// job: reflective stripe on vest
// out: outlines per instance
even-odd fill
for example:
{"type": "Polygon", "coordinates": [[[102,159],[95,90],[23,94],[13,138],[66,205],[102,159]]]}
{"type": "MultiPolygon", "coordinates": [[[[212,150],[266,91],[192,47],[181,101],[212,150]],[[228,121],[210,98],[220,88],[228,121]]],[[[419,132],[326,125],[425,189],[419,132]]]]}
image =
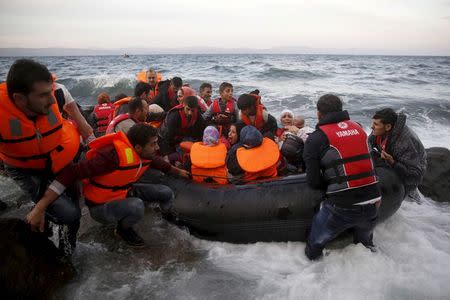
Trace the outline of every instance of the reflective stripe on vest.
{"type": "Polygon", "coordinates": [[[143,161],[135,151],[123,131],[98,138],[89,144],[91,150],[86,154],[87,159],[95,159],[96,151],[107,145],[113,144],[119,160],[119,165],[117,169],[107,174],[97,176],[83,181],[83,192],[85,197],[90,201],[97,204],[101,204],[116,200],[122,200],[126,198],[128,191],[134,182],[136,182],[149,167],[150,161],[143,161]]]}
{"type": "Polygon", "coordinates": [[[6,164],[15,167],[29,169],[48,169],[55,173],[70,162],[75,156],[79,147],[79,135],[75,128],[69,121],[63,120],[56,103],[52,104],[48,115],[37,115],[33,122],[21,111],[13,104],[12,100],[8,97],[6,83],[0,84],[0,120],[0,156],[6,164]]]}
{"type": "Polygon", "coordinates": [[[374,167],[369,153],[369,149],[367,141],[367,136],[363,129],[353,121],[347,120],[347,121],[319,126],[320,130],[325,133],[330,144],[330,149],[326,152],[321,161],[321,165],[324,170],[324,177],[328,183],[327,194],[374,184],[377,180],[374,171],[374,167]]]}

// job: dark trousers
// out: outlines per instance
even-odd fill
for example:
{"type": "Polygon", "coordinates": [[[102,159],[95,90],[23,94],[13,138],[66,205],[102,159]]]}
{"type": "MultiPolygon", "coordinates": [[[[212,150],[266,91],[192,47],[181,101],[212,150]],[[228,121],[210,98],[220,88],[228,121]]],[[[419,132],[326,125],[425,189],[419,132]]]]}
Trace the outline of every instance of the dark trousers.
{"type": "Polygon", "coordinates": [[[167,186],[159,184],[135,183],[125,199],[120,199],[111,201],[104,204],[92,206],[89,209],[92,218],[98,222],[106,225],[109,224],[119,224],[124,227],[130,227],[132,226],[141,220],[144,214],[144,204],[158,203],[162,210],[167,210],[171,208],[174,196],[173,191],[167,186]]]}
{"type": "MultiPolygon", "coordinates": [[[[79,204],[80,193],[75,184],[73,187],[68,187],[64,193],[59,196],[56,200],[47,207],[46,212],[46,218],[57,224],[64,224],[76,226],[78,231],[79,222],[81,215],[79,204]]],[[[5,166],[5,171],[21,188],[25,192],[29,195],[31,201],[37,203],[43,195],[53,178],[53,174],[47,174],[43,171],[26,170],[9,166],[5,166]]]]}
{"type": "Polygon", "coordinates": [[[338,236],[339,234],[348,229],[353,228],[353,235],[354,243],[361,243],[367,247],[373,247],[373,230],[376,224],[377,216],[377,209],[375,204],[357,205],[347,208],[340,207],[330,203],[324,202],[319,212],[313,218],[311,231],[308,238],[305,253],[309,259],[314,260],[322,255],[322,251],[326,244],[338,236]]]}
{"type": "MultiPolygon", "coordinates": [[[[46,220],[60,225],[67,225],[67,231],[61,226],[59,228],[60,232],[59,241],[59,248],[64,255],[71,255],[76,245],[77,234],[80,226],[81,211],[79,205],[80,193],[77,183],[72,186],[67,188],[64,193],[60,195],[57,199],[48,206],[45,213],[46,220]]],[[[45,192],[49,184],[54,178],[53,174],[43,171],[26,170],[5,165],[5,172],[20,186],[23,191],[29,195],[31,201],[37,203],[45,192]]]]}

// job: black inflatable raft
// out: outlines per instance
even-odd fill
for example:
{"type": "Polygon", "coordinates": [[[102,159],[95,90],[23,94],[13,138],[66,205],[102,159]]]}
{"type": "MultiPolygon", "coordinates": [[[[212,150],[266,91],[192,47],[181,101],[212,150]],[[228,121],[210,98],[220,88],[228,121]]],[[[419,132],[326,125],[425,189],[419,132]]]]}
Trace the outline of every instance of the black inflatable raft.
{"type": "MultiPolygon", "coordinates": [[[[187,227],[191,234],[203,239],[236,243],[249,243],[261,241],[305,241],[311,224],[312,217],[319,208],[322,197],[321,191],[310,189],[306,182],[305,174],[300,174],[268,181],[263,181],[242,185],[209,185],[194,183],[188,180],[166,177],[163,181],[175,191],[175,202],[174,206],[177,216],[176,223],[187,227]]],[[[381,183],[382,203],[379,213],[379,221],[384,220],[394,214],[399,208],[404,197],[404,188],[399,179],[394,172],[384,168],[376,168],[381,183]]]]}

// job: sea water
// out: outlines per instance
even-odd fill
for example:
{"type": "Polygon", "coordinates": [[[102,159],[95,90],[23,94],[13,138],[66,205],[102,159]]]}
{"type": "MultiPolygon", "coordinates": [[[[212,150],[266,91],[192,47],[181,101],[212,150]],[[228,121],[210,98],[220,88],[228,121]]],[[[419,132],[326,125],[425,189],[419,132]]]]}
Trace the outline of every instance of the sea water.
{"type": "MultiPolygon", "coordinates": [[[[152,213],[137,226],[150,246],[140,250],[129,249],[113,237],[112,230],[94,226],[81,236],[73,261],[80,274],[57,296],[68,299],[93,299],[101,297],[108,299],[450,299],[450,208],[448,203],[438,203],[424,197],[420,203],[404,201],[398,212],[375,229],[374,240],[379,251],[372,253],[360,245],[350,245],[343,248],[326,250],[324,258],[317,262],[311,262],[303,255],[305,244],[301,242],[275,243],[260,243],[240,245],[199,240],[180,229],[167,223],[152,213]]],[[[197,90],[202,82],[212,83],[214,97],[218,97],[218,86],[225,81],[233,84],[235,97],[258,88],[268,111],[277,117],[285,107],[306,118],[307,125],[314,127],[317,122],[315,104],[318,98],[325,93],[334,93],[341,97],[351,117],[370,131],[371,118],[375,111],[389,106],[407,115],[407,123],[418,135],[426,147],[440,146],[450,148],[450,57],[354,56],[319,55],[151,55],[143,56],[38,57],[34,58],[48,67],[68,89],[80,104],[95,104],[97,95],[104,90],[112,96],[121,92],[131,95],[135,84],[136,72],[152,66],[166,78],[178,76],[197,90]]],[[[0,81],[5,80],[8,69],[16,58],[0,57],[0,81]]]]}

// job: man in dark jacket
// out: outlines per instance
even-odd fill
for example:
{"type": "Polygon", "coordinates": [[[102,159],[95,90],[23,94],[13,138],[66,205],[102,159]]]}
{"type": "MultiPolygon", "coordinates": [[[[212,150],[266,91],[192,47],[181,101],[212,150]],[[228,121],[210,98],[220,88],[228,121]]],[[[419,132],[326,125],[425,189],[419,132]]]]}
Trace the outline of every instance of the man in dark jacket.
{"type": "Polygon", "coordinates": [[[406,125],[406,117],[403,113],[397,114],[392,108],[387,108],[376,112],[372,119],[372,133],[369,137],[369,143],[373,151],[374,157],[385,161],[396,173],[401,179],[405,187],[406,195],[414,191],[422,180],[427,165],[426,154],[424,147],[417,135],[406,125]]]}
{"type": "Polygon", "coordinates": [[[321,97],[317,104],[317,114],[319,121],[314,132],[310,134],[306,141],[303,156],[306,165],[307,179],[308,184],[313,188],[326,190],[326,197],[319,211],[313,218],[311,231],[307,241],[305,253],[309,259],[313,260],[320,257],[323,249],[327,243],[349,228],[353,228],[354,243],[360,243],[369,248],[373,247],[372,237],[377,217],[377,211],[381,197],[367,143],[367,136],[362,128],[356,123],[350,120],[348,112],[342,110],[342,101],[335,95],[328,94],[321,97]]]}
{"type": "Polygon", "coordinates": [[[203,136],[203,131],[205,127],[204,121],[199,111],[198,100],[196,96],[189,96],[184,99],[182,104],[180,104],[169,111],[164,121],[159,130],[160,140],[159,138],[160,153],[164,158],[167,161],[175,162],[179,160],[176,150],[178,144],[183,141],[200,141],[203,136]]]}
{"type": "Polygon", "coordinates": [[[183,83],[181,77],[174,77],[170,80],[167,80],[159,82],[158,87],[158,93],[153,99],[150,104],[156,104],[163,108],[166,112],[175,106],[179,104],[177,100],[177,94],[178,90],[182,87],[183,83]]]}

